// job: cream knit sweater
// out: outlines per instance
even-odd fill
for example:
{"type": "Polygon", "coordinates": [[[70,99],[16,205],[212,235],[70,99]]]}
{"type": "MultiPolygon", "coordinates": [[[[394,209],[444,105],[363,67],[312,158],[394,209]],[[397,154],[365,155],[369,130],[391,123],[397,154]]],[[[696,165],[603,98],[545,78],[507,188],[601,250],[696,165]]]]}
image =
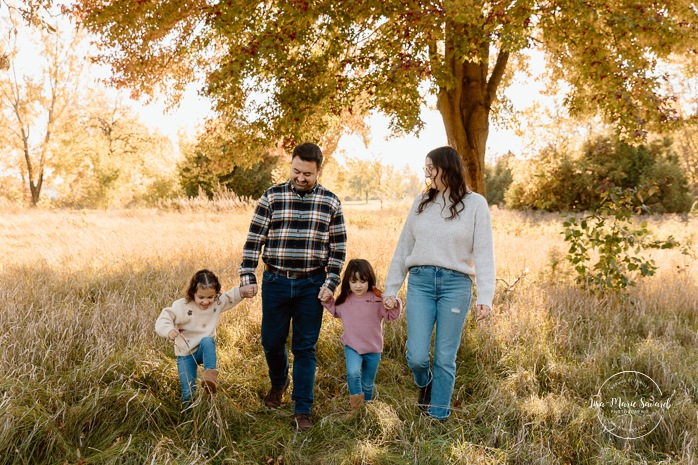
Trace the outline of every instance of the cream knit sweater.
{"type": "Polygon", "coordinates": [[[450,216],[449,201],[445,206],[441,194],[437,195],[435,201],[427,206],[422,213],[416,214],[422,195],[414,201],[402,231],[391,262],[386,282],[385,296],[396,296],[403,283],[410,268],[416,266],[435,266],[462,272],[470,276],[476,284],[477,298],[476,303],[492,307],[495,285],[495,269],[492,230],[489,209],[484,197],[476,193],[470,193],[464,199],[465,209],[454,219],[446,219],[450,216]]]}
{"type": "Polygon", "coordinates": [[[238,286],[229,291],[222,293],[216,302],[206,310],[201,309],[194,301],[187,301],[184,297],[176,301],[171,306],[164,308],[155,322],[155,332],[166,339],[173,328],[181,332],[174,342],[174,348],[176,356],[187,356],[197,349],[202,339],[208,336],[215,337],[220,314],[232,308],[242,301],[238,286]]]}

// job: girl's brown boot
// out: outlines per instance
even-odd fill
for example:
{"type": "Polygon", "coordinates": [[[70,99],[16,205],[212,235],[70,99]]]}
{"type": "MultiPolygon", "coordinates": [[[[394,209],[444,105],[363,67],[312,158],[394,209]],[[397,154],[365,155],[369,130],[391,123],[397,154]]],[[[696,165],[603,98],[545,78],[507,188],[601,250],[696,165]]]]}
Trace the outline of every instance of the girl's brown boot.
{"type": "Polygon", "coordinates": [[[354,395],[350,395],[349,406],[350,404],[350,410],[356,410],[360,408],[364,405],[364,394],[362,393],[360,394],[354,395]]]}
{"type": "Polygon", "coordinates": [[[203,374],[202,387],[206,390],[212,394],[215,394],[217,390],[217,380],[219,373],[216,369],[206,369],[203,374]]]}

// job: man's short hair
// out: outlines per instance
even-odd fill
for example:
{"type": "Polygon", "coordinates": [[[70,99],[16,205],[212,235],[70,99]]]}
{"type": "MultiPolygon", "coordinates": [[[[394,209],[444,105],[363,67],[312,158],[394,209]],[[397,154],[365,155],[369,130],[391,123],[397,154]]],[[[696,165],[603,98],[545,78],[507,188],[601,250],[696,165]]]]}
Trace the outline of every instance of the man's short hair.
{"type": "Polygon", "coordinates": [[[322,167],[323,159],[323,155],[320,147],[310,142],[306,142],[297,146],[293,149],[292,155],[292,159],[298,157],[302,160],[308,162],[315,162],[318,170],[322,167]]]}

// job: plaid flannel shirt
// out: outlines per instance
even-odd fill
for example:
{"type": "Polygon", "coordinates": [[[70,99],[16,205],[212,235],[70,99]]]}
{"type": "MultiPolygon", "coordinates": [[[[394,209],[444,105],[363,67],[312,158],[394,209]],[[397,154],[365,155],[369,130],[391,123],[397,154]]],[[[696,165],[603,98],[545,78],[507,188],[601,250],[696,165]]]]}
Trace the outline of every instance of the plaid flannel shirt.
{"type": "Polygon", "coordinates": [[[326,268],[327,278],[324,285],[334,292],[340,282],[340,274],[345,261],[347,235],[340,201],[338,197],[319,184],[302,196],[297,193],[290,181],[268,188],[260,199],[254,212],[246,241],[243,248],[242,262],[239,271],[242,286],[256,283],[255,271],[263,245],[262,261],[270,266],[285,271],[307,272],[320,268],[326,268]]]}

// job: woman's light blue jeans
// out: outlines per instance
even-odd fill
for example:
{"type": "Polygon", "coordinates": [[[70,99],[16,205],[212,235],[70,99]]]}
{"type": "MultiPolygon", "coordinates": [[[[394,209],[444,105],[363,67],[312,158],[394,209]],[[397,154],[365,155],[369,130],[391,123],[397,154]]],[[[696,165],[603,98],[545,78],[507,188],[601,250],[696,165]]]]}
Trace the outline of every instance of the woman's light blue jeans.
{"type": "Polygon", "coordinates": [[[211,337],[204,337],[201,341],[199,346],[192,354],[185,356],[177,356],[177,363],[182,393],[182,402],[185,407],[190,403],[193,394],[196,389],[197,369],[198,365],[203,365],[204,369],[216,369],[217,364],[215,340],[211,337]]]}
{"type": "Polygon", "coordinates": [[[374,384],[378,368],[381,358],[381,353],[370,353],[360,354],[352,348],[345,345],[345,355],[348,387],[350,395],[357,395],[363,392],[364,396],[364,400],[369,401],[373,399],[374,384]]]}
{"type": "Polygon", "coordinates": [[[471,301],[472,293],[472,281],[469,276],[457,271],[431,266],[420,266],[410,268],[407,292],[406,316],[407,322],[407,363],[413,374],[415,383],[421,388],[432,382],[430,406],[428,408],[429,415],[438,419],[446,419],[450,414],[450,405],[455,383],[456,359],[461,340],[462,332],[471,301]],[[430,351],[432,335],[435,326],[433,369],[430,369],[430,351]]]}

